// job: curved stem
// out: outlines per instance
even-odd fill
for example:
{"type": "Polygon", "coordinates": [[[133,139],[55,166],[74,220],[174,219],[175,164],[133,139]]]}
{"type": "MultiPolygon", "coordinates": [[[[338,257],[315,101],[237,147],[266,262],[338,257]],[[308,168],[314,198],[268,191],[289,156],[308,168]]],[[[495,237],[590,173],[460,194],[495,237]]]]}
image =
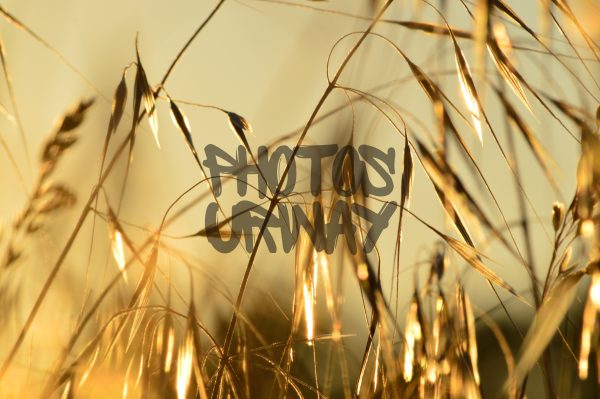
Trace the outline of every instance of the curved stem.
{"type": "MultiPolygon", "coordinates": [[[[57,276],[59,271],[82,227],[91,209],[91,206],[98,194],[101,187],[109,175],[126,148],[135,131],[135,125],[121,144],[113,157],[107,167],[99,182],[93,190],[67,242],[50,272],[16,340],[7,356],[0,367],[0,383],[6,373],[19,350],[37,315],[41,306],[57,276]]],[[[213,17],[226,0],[220,0],[219,2],[182,48],[173,61],[161,81],[161,86],[164,85],[178,61],[193,41],[213,17]]],[[[139,124],[146,112],[142,112],[135,124],[139,124]]]]}
{"type": "Polygon", "coordinates": [[[214,385],[212,391],[211,398],[216,398],[223,375],[223,372],[228,359],[239,310],[240,309],[245,291],[254,262],[262,239],[278,201],[281,191],[288,173],[299,149],[313,123],[328,97],[335,88],[336,84],[345,68],[353,56],[372,30],[381,17],[394,0],[387,0],[374,18],[369,26],[357,42],[346,56],[333,78],[328,85],[313,111],[296,144],[282,174],[274,194],[262,225],[260,229],[242,280],[230,322],[226,334],[223,347],[223,356],[220,360],[214,385]]]}

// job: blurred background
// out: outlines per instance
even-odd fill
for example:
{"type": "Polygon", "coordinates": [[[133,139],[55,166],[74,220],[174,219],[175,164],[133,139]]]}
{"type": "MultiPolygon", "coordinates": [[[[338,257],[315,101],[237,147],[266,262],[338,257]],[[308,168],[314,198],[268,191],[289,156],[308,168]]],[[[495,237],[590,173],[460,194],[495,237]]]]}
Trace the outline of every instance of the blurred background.
{"type": "MultiPolygon", "coordinates": [[[[77,203],[45,220],[41,229],[17,243],[23,256],[1,276],[2,298],[0,357],[6,357],[49,273],[64,246],[98,178],[113,96],[125,68],[136,60],[136,41],[149,84],[155,88],[184,44],[212,10],[217,2],[17,0],[1,2],[5,17],[0,21],[0,37],[15,96],[13,105],[5,79],[0,86],[0,102],[6,110],[0,117],[0,135],[5,145],[0,156],[0,214],[5,238],[28,200],[37,175],[42,146],[68,108],[82,99],[96,99],[76,132],[79,140],[61,159],[53,178],[72,189],[77,203]],[[19,130],[14,105],[27,140],[25,148],[19,130]],[[6,17],[8,12],[31,31],[6,17]]],[[[99,213],[105,215],[107,199],[131,240],[139,246],[158,227],[168,207],[203,176],[169,113],[167,92],[189,119],[192,136],[201,160],[206,145],[213,144],[233,154],[241,143],[222,112],[192,104],[211,105],[241,114],[253,127],[248,139],[253,151],[304,127],[335,71],[360,36],[346,33],[365,31],[381,1],[288,1],[234,0],[225,2],[175,66],[157,101],[159,149],[146,119],[140,125],[130,166],[126,155],[119,158],[99,197],[99,213]]],[[[111,251],[111,233],[104,218],[90,215],[86,220],[0,389],[2,397],[30,397],[24,392],[39,391],[83,313],[119,270],[111,251]]],[[[185,315],[191,279],[199,318],[222,339],[232,308],[249,257],[241,246],[228,255],[217,252],[203,237],[176,239],[204,228],[209,197],[197,202],[163,232],[158,285],[169,292],[169,306],[185,315]]],[[[588,62],[586,70],[557,26],[544,15],[546,2],[509,1],[512,8],[542,39],[560,57],[561,63],[502,14],[493,18],[504,23],[512,41],[515,63],[533,88],[593,113],[598,105],[587,89],[597,97],[598,64],[572,24],[552,5],[556,18],[588,62]]],[[[550,216],[554,200],[569,203],[574,193],[580,144],[529,94],[530,113],[511,91],[509,96],[553,160],[549,167],[559,186],[554,191],[522,135],[514,138],[515,151],[508,151],[518,162],[527,199],[526,213],[533,242],[532,255],[537,274],[544,277],[554,244],[550,216]]],[[[385,40],[372,36],[363,43],[344,71],[337,84],[374,94],[394,105],[406,123],[410,134],[429,144],[437,129],[431,104],[402,58],[385,40]]],[[[380,200],[400,201],[404,138],[373,105],[356,99],[347,107],[351,91],[336,90],[329,96],[319,115],[341,109],[313,126],[307,134],[306,144],[368,144],[384,150],[392,146],[397,154],[393,193],[380,200]]],[[[284,340],[289,332],[295,279],[295,253],[271,253],[263,245],[258,252],[241,309],[271,343],[284,340]]],[[[398,212],[378,242],[379,252],[370,259],[380,269],[384,292],[394,302],[389,289],[392,279],[399,279],[398,324],[402,323],[416,284],[423,284],[430,274],[430,261],[441,238],[414,217],[404,214],[400,275],[393,278],[398,212]]],[[[432,35],[393,23],[379,23],[374,31],[390,40],[437,81],[454,105],[467,113],[456,70],[452,42],[447,35],[432,35]]],[[[483,128],[483,145],[467,122],[456,116],[455,123],[491,188],[521,250],[525,250],[515,180],[488,128],[483,128]]],[[[356,380],[368,332],[368,307],[347,261],[342,255],[329,260],[342,301],[341,328],[351,381],[356,380]]],[[[449,250],[447,277],[449,284],[460,279],[472,301],[475,315],[487,314],[504,331],[515,354],[521,339],[511,328],[486,280],[449,250]]],[[[506,377],[501,351],[486,323],[478,323],[479,364],[483,397],[501,397],[506,377]]],[[[473,230],[477,246],[491,261],[488,266],[526,298],[531,284],[524,268],[497,240],[473,230]]],[[[457,238],[421,165],[416,160],[410,210],[429,224],[457,238]]],[[[473,41],[458,39],[469,62],[485,109],[503,147],[509,149],[501,103],[479,73],[473,41]]],[[[503,229],[503,218],[481,180],[458,154],[458,147],[450,147],[448,157],[493,224],[503,229]]],[[[143,269],[135,266],[114,289],[82,337],[80,345],[90,340],[106,318],[128,302],[143,269]]],[[[443,23],[434,10],[422,1],[397,1],[384,15],[385,20],[443,23]]],[[[453,28],[473,31],[472,2],[436,2],[453,28]]],[[[600,4],[595,0],[570,1],[573,11],[592,38],[599,40],[600,4]]],[[[507,310],[525,332],[536,310],[499,289],[507,310]]],[[[332,333],[324,294],[317,294],[315,325],[316,335],[332,333]]],[[[133,113],[128,102],[122,122],[108,148],[108,160],[127,135],[133,113]]],[[[527,397],[542,397],[545,388],[539,368],[533,370],[527,397]]],[[[240,199],[230,182],[219,199],[227,214],[240,199]]],[[[306,163],[298,165],[297,191],[308,191],[306,163]]],[[[112,392],[106,384],[104,393],[82,397],[122,397],[122,382],[112,392]]],[[[342,397],[342,376],[335,373],[331,397],[342,397]]],[[[582,395],[597,395],[593,372],[587,387],[577,385],[582,395]]],[[[202,184],[175,206],[177,210],[207,189],[202,184]]],[[[135,67],[126,72],[130,103],[133,98],[135,67]]],[[[485,67],[491,81],[499,81],[489,56],[485,67]]],[[[123,371],[106,364],[107,381],[123,371]]],[[[573,317],[578,320],[585,294],[585,286],[573,317]]],[[[372,210],[381,208],[379,200],[366,199],[372,210]]],[[[311,348],[303,346],[298,356],[311,357],[311,348]]],[[[323,176],[323,188],[332,188],[329,175],[323,176]]],[[[553,362],[559,370],[563,364],[556,355],[553,362]]],[[[294,146],[296,134],[283,143],[294,146]]],[[[243,200],[258,200],[251,191],[243,200]]],[[[328,356],[324,348],[314,356],[328,356]]],[[[255,174],[248,183],[259,184],[255,174]]]]}

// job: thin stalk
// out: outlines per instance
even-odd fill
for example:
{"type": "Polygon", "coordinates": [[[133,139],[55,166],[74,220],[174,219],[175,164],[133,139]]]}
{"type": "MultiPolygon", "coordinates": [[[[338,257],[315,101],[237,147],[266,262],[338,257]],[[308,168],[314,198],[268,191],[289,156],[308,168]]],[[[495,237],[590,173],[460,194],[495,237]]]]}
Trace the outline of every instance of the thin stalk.
{"type": "Polygon", "coordinates": [[[295,146],[280,179],[262,225],[260,229],[242,280],[230,322],[227,331],[223,347],[224,356],[220,359],[215,382],[210,396],[214,399],[218,394],[225,365],[228,361],[229,354],[231,347],[232,339],[237,320],[237,315],[240,308],[249,278],[262,238],[279,199],[279,197],[289,171],[298,151],[312,124],[328,97],[335,88],[341,74],[353,56],[377,23],[389,6],[395,0],[387,0],[375,17],[369,26],[367,30],[363,33],[358,41],[346,56],[335,75],[328,85],[312,113],[295,146]]]}
{"type": "MultiPolygon", "coordinates": [[[[10,351],[0,367],[0,382],[1,382],[19,350],[36,317],[43,302],[51,287],[86,219],[92,208],[91,206],[99,192],[101,187],[109,175],[126,148],[135,131],[135,124],[128,135],[123,141],[113,156],[99,182],[92,191],[72,232],[44,284],[18,336],[10,351]]],[[[198,35],[213,17],[226,0],[220,0],[213,10],[185,44],[171,64],[161,81],[161,87],[166,81],[183,54],[198,35]]],[[[144,110],[138,119],[136,123],[139,124],[145,114],[144,110]]],[[[2,8],[0,6],[0,11],[6,14],[2,8]]]]}

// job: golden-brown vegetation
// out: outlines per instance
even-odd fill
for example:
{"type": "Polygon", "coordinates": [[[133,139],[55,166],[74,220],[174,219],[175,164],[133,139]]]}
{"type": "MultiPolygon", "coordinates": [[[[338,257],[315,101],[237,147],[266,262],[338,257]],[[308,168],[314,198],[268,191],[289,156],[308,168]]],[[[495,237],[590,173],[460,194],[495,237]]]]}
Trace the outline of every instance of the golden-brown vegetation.
{"type": "MultiPolygon", "coordinates": [[[[110,100],[94,88],[96,99],[84,100],[63,115],[42,148],[34,178],[27,177],[28,162],[0,132],[4,163],[23,187],[1,186],[5,197],[26,191],[24,203],[0,235],[0,317],[0,397],[244,398],[295,397],[475,398],[484,397],[596,397],[600,384],[600,173],[599,45],[570,3],[564,0],[541,1],[535,27],[508,0],[440,1],[371,1],[351,12],[337,1],[217,0],[157,81],[140,50],[143,34],[131,39],[132,55],[110,100]],[[221,106],[182,100],[168,84],[183,56],[217,16],[224,18],[242,3],[250,7],[283,7],[289,11],[350,20],[357,25],[336,41],[326,61],[327,77],[302,126],[269,142],[228,104],[221,106]],[[313,132],[333,121],[348,135],[336,139],[339,146],[370,142],[378,126],[384,124],[388,136],[378,142],[401,156],[393,194],[382,199],[357,190],[347,197],[332,188],[335,183],[348,188],[369,177],[355,175],[353,160],[346,156],[339,170],[323,162],[323,183],[316,197],[309,189],[284,190],[301,146],[319,141],[313,132]],[[261,225],[249,234],[234,230],[239,215],[231,212],[228,199],[216,192],[200,149],[218,138],[204,132],[187,114],[199,110],[217,113],[249,155],[248,164],[240,166],[236,173],[255,173],[256,180],[247,183],[251,196],[264,186],[261,225]],[[138,160],[139,146],[152,134],[157,147],[173,128],[184,145],[177,159],[192,159],[194,182],[182,191],[167,192],[169,205],[146,220],[134,221],[122,215],[133,168],[144,168],[149,159],[138,160]],[[387,230],[392,234],[369,251],[364,249],[372,238],[359,214],[348,213],[352,223],[343,223],[344,234],[359,243],[355,252],[340,238],[334,252],[319,251],[313,239],[325,234],[322,223],[336,217],[337,202],[356,210],[389,203],[398,208],[387,230]],[[293,255],[284,258],[260,253],[270,235],[269,223],[283,206],[302,205],[316,232],[299,234],[293,255]],[[62,161],[74,154],[88,123],[88,115],[102,99],[112,104],[101,112],[106,123],[99,150],[75,168],[87,170],[85,182],[72,183],[61,174],[62,161]],[[250,238],[252,251],[214,256],[207,245],[194,253],[180,244],[216,238],[250,238]],[[280,164],[274,188],[261,164],[256,142],[272,147],[290,142],[291,157],[280,164]],[[204,210],[207,202],[216,202],[219,222],[186,235],[177,225],[193,211],[204,210]],[[551,131],[581,149],[564,172],[569,183],[561,183],[559,165],[549,144],[551,131]],[[378,75],[365,65],[385,53],[394,69],[392,81],[377,80],[368,90],[354,74],[378,75]],[[63,219],[65,211],[78,216],[67,232],[53,238],[52,257],[41,255],[36,242],[63,219]],[[278,289],[249,288],[259,262],[277,268],[278,278],[259,280],[278,289]],[[69,323],[54,325],[50,313],[74,314],[69,323]],[[541,184],[548,186],[551,207],[535,193],[541,184]],[[434,51],[432,56],[409,48],[412,39],[434,51]],[[467,280],[472,274],[486,286],[472,288],[467,280]],[[226,263],[238,276],[230,282],[224,269],[226,263]],[[163,109],[170,113],[172,127],[159,117],[163,109]],[[102,270],[102,250],[113,256],[102,270]],[[492,170],[485,164],[492,151],[496,161],[492,170]],[[34,273],[40,284],[22,283],[34,273]],[[45,342],[33,350],[33,334],[45,342]],[[407,252],[407,244],[427,250],[407,252]],[[67,268],[79,271],[62,280],[67,268]],[[70,300],[55,295],[69,290],[70,300]],[[427,214],[417,203],[429,202],[427,214]],[[431,221],[435,214],[443,215],[440,223],[431,221]],[[500,266],[514,264],[511,274],[500,266]],[[338,94],[343,101],[331,107],[338,94]]],[[[9,107],[0,110],[20,136],[25,155],[29,143],[9,71],[10,53],[0,52],[9,107]]],[[[17,28],[48,49],[79,75],[84,76],[55,48],[6,7],[0,8],[9,35],[17,28]]],[[[239,183],[235,173],[221,182],[225,188],[239,183]]],[[[143,209],[150,200],[138,195],[134,205],[143,209]]],[[[164,191],[158,179],[150,179],[152,191],[164,191]]],[[[241,88],[222,85],[232,99],[241,88]]],[[[590,8],[600,16],[597,3],[590,8]]]]}

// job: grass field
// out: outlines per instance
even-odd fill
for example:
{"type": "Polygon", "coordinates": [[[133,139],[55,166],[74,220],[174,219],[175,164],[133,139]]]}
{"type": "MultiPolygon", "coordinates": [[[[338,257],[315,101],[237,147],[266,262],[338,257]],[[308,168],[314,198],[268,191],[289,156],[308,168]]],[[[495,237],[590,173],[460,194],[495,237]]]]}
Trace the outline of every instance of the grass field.
{"type": "Polygon", "coordinates": [[[215,0],[208,2],[47,2],[18,0],[0,4],[0,393],[2,398],[473,398],[591,398],[600,395],[600,67],[600,4],[595,0],[543,0],[535,3],[507,0],[328,0],[215,0]]]}

